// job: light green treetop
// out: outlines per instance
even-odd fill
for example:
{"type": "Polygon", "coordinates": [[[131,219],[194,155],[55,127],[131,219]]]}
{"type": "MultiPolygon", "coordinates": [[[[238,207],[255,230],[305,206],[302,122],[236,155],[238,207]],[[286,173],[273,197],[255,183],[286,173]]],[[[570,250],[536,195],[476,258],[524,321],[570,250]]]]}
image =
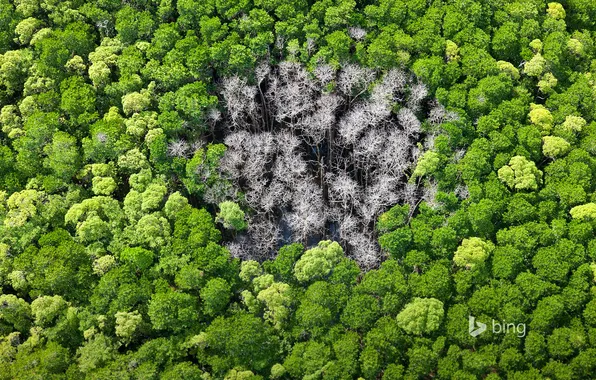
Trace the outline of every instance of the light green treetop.
{"type": "Polygon", "coordinates": [[[550,2],[549,4],[548,2],[548,7],[547,12],[549,16],[555,19],[561,19],[559,20],[565,19],[566,15],[565,9],[563,7],[560,3],[556,2],[550,2]]]}
{"type": "Polygon", "coordinates": [[[40,20],[32,17],[27,17],[29,18],[24,19],[18,23],[15,29],[15,32],[17,35],[19,37],[14,40],[22,45],[28,44],[35,33],[43,24],[40,20]]]}
{"type": "Polygon", "coordinates": [[[291,291],[290,286],[287,284],[279,282],[272,283],[272,285],[265,289],[260,291],[257,296],[257,300],[264,302],[266,307],[265,318],[271,322],[276,329],[280,329],[285,321],[290,316],[290,306],[292,302],[291,291]]]}
{"type": "Polygon", "coordinates": [[[568,115],[562,125],[566,130],[580,132],[586,124],[586,120],[583,118],[578,116],[568,115]]]}
{"type": "Polygon", "coordinates": [[[262,269],[260,265],[257,261],[253,260],[247,260],[241,262],[241,268],[239,276],[242,280],[247,282],[252,281],[252,279],[261,275],[262,273],[262,269]]]}
{"type": "Polygon", "coordinates": [[[127,94],[122,97],[122,101],[123,111],[125,114],[130,115],[136,112],[140,112],[148,108],[151,102],[151,97],[149,91],[143,91],[139,92],[134,92],[127,94]]]}
{"type": "Polygon", "coordinates": [[[514,65],[509,62],[505,61],[497,61],[497,64],[499,68],[499,70],[503,72],[508,74],[512,79],[516,80],[520,78],[519,68],[518,70],[514,65]]]}
{"type": "Polygon", "coordinates": [[[539,39],[533,39],[529,44],[529,45],[533,50],[536,53],[540,53],[542,50],[543,44],[541,40],[539,39]]]}
{"type": "Polygon", "coordinates": [[[7,335],[16,330],[23,333],[28,332],[31,321],[31,307],[25,300],[12,294],[4,294],[0,296],[0,316],[0,334],[7,335]]]}
{"type": "Polygon", "coordinates": [[[538,77],[544,72],[546,65],[546,61],[540,53],[536,53],[529,61],[525,63],[524,68],[524,73],[529,76],[538,77]]]}
{"type": "Polygon", "coordinates": [[[149,168],[150,166],[145,155],[137,148],[133,148],[118,158],[118,166],[126,170],[134,172],[138,171],[145,168],[149,168]]]}
{"type": "Polygon", "coordinates": [[[294,269],[295,277],[302,282],[306,282],[318,278],[322,278],[328,275],[336,264],[343,258],[343,248],[336,242],[327,240],[319,242],[317,246],[306,251],[296,263],[294,269]]]}
{"type": "Polygon", "coordinates": [[[460,57],[459,56],[459,48],[456,43],[450,40],[447,40],[446,43],[445,48],[445,52],[446,56],[449,61],[458,61],[460,57]]]}
{"type": "Polygon", "coordinates": [[[540,128],[543,135],[548,134],[552,128],[554,120],[552,115],[549,110],[544,107],[543,105],[531,104],[530,109],[531,107],[530,113],[529,111],[530,122],[540,128]]]}
{"type": "Polygon", "coordinates": [[[14,105],[5,105],[0,111],[0,125],[3,132],[7,134],[9,138],[15,138],[24,133],[22,129],[22,120],[17,107],[14,105]]]}
{"type": "Polygon", "coordinates": [[[536,168],[535,162],[529,160],[522,156],[513,156],[509,162],[509,164],[504,166],[498,170],[498,176],[500,180],[507,184],[510,188],[518,190],[536,190],[542,178],[542,172],[536,168]]]}
{"type": "Polygon", "coordinates": [[[96,88],[102,88],[106,86],[106,85],[110,83],[110,79],[111,71],[107,64],[103,60],[98,62],[94,63],[89,67],[88,71],[89,77],[96,88]]]}
{"type": "Polygon", "coordinates": [[[117,184],[113,177],[92,177],[92,191],[97,195],[109,195],[113,193],[117,188],[117,184]]]}
{"type": "Polygon", "coordinates": [[[164,213],[168,218],[173,219],[175,218],[177,214],[186,208],[189,208],[190,206],[187,198],[181,195],[180,192],[175,192],[170,194],[166,202],[163,209],[164,213]]]}
{"type": "Polygon", "coordinates": [[[105,274],[111,269],[116,266],[116,261],[113,255],[105,255],[96,259],[93,263],[93,270],[96,275],[102,276],[105,274]]]}
{"type": "Polygon", "coordinates": [[[409,334],[420,335],[434,331],[438,329],[444,315],[443,303],[435,298],[415,298],[410,302],[404,308],[397,316],[398,325],[409,334]]]}
{"type": "Polygon", "coordinates": [[[68,304],[59,294],[54,296],[41,296],[32,301],[31,306],[31,310],[37,326],[45,327],[50,325],[56,318],[68,308],[68,304]]]}
{"type": "Polygon", "coordinates": [[[560,137],[552,136],[543,136],[543,154],[548,157],[552,158],[559,157],[567,153],[572,145],[564,139],[560,137]]]}
{"type": "Polygon", "coordinates": [[[121,209],[118,201],[110,197],[102,196],[95,197],[86,199],[79,203],[73,205],[67,212],[65,216],[65,225],[75,225],[77,237],[83,242],[90,242],[109,237],[111,233],[121,228],[124,217],[124,214],[121,209]]]}
{"type": "Polygon", "coordinates": [[[216,221],[222,223],[225,228],[234,230],[239,231],[246,229],[247,223],[245,220],[245,213],[242,211],[237,203],[230,201],[224,201],[219,204],[220,210],[221,211],[217,214],[216,221]]]}
{"type": "Polygon", "coordinates": [[[473,269],[484,264],[486,260],[494,249],[494,244],[489,241],[485,241],[477,237],[472,237],[463,240],[454,255],[453,260],[456,265],[460,267],[464,267],[467,269],[473,269]]]}
{"type": "Polygon", "coordinates": [[[573,219],[587,220],[591,220],[596,219],[596,203],[587,203],[587,204],[576,206],[571,209],[570,213],[573,219]]]}
{"type": "Polygon", "coordinates": [[[70,59],[66,62],[65,67],[68,71],[82,75],[87,68],[84,61],[82,57],[78,55],[75,55],[70,59]]]}
{"type": "Polygon", "coordinates": [[[545,73],[538,83],[538,86],[541,92],[547,94],[552,93],[554,88],[557,86],[558,82],[557,78],[551,73],[545,73]]]}
{"type": "Polygon", "coordinates": [[[412,179],[432,173],[437,170],[440,161],[440,157],[438,153],[433,151],[427,151],[419,158],[415,169],[412,175],[412,179]]]}
{"type": "Polygon", "coordinates": [[[14,193],[7,199],[8,212],[4,220],[4,225],[7,227],[19,227],[24,225],[31,217],[35,216],[37,212],[37,208],[45,197],[44,193],[33,189],[29,189],[14,193]]]}
{"type": "Polygon", "coordinates": [[[580,40],[574,38],[570,38],[567,42],[567,49],[572,53],[578,55],[578,56],[583,54],[584,50],[584,46],[580,40]]]}
{"type": "Polygon", "coordinates": [[[136,310],[132,312],[117,312],[115,315],[116,321],[115,332],[118,337],[126,344],[130,342],[133,338],[138,329],[142,323],[142,317],[139,312],[136,310]]]}

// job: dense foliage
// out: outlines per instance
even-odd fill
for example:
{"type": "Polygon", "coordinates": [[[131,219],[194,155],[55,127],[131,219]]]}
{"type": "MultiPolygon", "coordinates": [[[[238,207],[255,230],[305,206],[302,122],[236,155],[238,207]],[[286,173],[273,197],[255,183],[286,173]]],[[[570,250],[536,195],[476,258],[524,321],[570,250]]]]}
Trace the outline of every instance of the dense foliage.
{"type": "Polygon", "coordinates": [[[418,379],[587,379],[596,373],[596,113],[596,3],[591,0],[566,0],[558,3],[535,0],[200,0],[61,1],[35,0],[0,0],[0,379],[418,379]],[[523,325],[525,330],[494,331],[494,323],[523,325]],[[489,328],[475,337],[472,316],[489,328]]]}

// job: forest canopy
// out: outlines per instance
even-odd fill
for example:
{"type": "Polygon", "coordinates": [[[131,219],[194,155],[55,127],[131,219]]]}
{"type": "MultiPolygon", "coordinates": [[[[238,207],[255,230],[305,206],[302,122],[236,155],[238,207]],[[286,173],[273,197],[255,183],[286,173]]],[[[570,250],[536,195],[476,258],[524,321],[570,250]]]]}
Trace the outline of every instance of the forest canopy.
{"type": "Polygon", "coordinates": [[[0,0],[0,379],[362,379],[588,379],[596,372],[596,5],[593,0],[456,0],[164,0],[96,1],[0,0]]]}

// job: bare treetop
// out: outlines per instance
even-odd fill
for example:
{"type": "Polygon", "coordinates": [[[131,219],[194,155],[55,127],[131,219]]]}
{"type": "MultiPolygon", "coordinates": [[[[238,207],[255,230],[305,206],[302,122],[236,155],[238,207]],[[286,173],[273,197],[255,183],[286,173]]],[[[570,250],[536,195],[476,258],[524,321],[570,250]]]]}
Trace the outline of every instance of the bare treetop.
{"type": "MultiPolygon", "coordinates": [[[[452,117],[441,105],[428,99],[428,88],[411,74],[394,68],[383,74],[354,64],[346,64],[339,71],[326,64],[317,65],[310,74],[300,63],[287,61],[273,67],[261,62],[255,70],[256,85],[250,85],[246,78],[233,77],[222,79],[221,90],[227,113],[220,124],[223,129],[227,149],[219,170],[234,182],[251,212],[248,231],[230,248],[236,256],[260,259],[271,257],[279,246],[296,240],[309,245],[327,236],[341,241],[347,253],[366,269],[379,264],[382,255],[376,243],[375,223],[380,214],[397,203],[416,204],[423,196],[430,201],[435,197],[430,189],[424,193],[414,184],[407,183],[409,173],[420,154],[416,144],[426,139],[422,132],[422,120],[436,126],[452,117]],[[421,112],[425,109],[431,110],[427,116],[421,112]]],[[[353,39],[362,34],[362,30],[352,29],[353,39]]]]}

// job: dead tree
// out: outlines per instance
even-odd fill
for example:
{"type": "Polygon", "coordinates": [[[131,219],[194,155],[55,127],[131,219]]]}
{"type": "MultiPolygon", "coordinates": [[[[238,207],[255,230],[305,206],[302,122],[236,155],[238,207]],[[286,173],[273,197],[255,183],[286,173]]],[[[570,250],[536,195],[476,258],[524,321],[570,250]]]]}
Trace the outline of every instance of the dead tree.
{"type": "MultiPolygon", "coordinates": [[[[253,85],[245,78],[233,77],[222,79],[221,92],[226,114],[211,116],[222,128],[227,149],[219,169],[235,186],[250,214],[249,226],[246,234],[237,234],[237,240],[228,246],[234,257],[263,259],[272,257],[280,245],[293,241],[314,245],[317,239],[330,238],[339,240],[348,254],[365,269],[377,266],[383,257],[377,243],[375,224],[380,214],[397,203],[406,203],[415,208],[422,198],[433,205],[436,186],[424,191],[416,184],[408,183],[407,173],[414,166],[419,155],[418,143],[432,144],[434,134],[426,137],[422,129],[423,119],[438,131],[441,123],[456,120],[457,115],[448,111],[436,101],[428,99],[428,88],[412,75],[399,69],[392,69],[384,74],[353,64],[346,64],[339,70],[325,64],[319,64],[310,72],[298,62],[285,61],[274,67],[262,62],[256,67],[253,85]]],[[[358,28],[349,28],[353,38],[364,38],[365,32],[358,28]]],[[[172,154],[184,154],[184,147],[172,144],[172,154]]],[[[459,189],[458,196],[467,197],[465,189],[459,189]]]]}

